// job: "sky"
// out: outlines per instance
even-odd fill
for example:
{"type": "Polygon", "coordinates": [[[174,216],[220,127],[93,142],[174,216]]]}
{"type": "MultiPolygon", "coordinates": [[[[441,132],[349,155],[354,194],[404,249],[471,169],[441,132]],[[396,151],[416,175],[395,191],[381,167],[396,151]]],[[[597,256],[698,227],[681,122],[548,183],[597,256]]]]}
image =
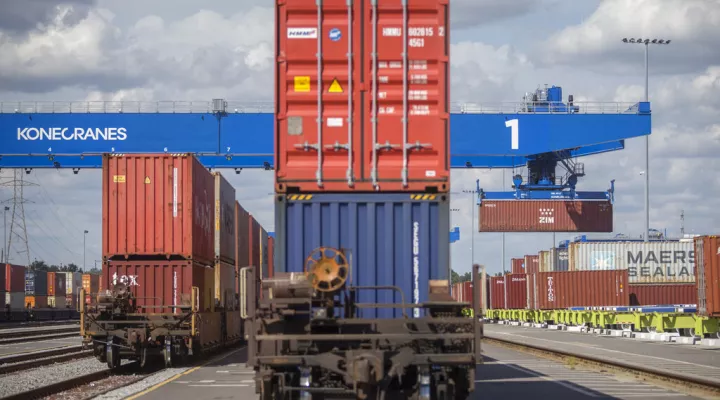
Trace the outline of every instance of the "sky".
{"type": "MultiPolygon", "coordinates": [[[[573,1],[545,0],[451,0],[451,94],[453,102],[519,101],[525,93],[545,84],[559,85],[577,101],[639,102],[644,96],[644,58],[642,46],[621,43],[623,37],[653,37],[673,40],[669,46],[651,46],[649,95],[654,118],[650,143],[650,226],[677,236],[680,230],[680,214],[684,209],[686,233],[720,233],[720,111],[720,53],[717,42],[720,37],[720,0],[595,0],[573,1]]],[[[0,101],[37,100],[209,100],[213,98],[272,101],[273,12],[267,1],[192,0],[68,0],[4,0],[0,23],[0,101]]],[[[25,187],[25,209],[31,257],[55,264],[72,262],[90,267],[101,258],[101,184],[99,171],[34,171],[24,178],[34,185],[25,187]]],[[[579,190],[604,190],[616,179],[615,232],[639,237],[644,228],[644,138],[626,140],[626,150],[584,158],[586,176],[580,180],[579,190]]],[[[452,224],[461,228],[461,240],[451,245],[453,270],[468,271],[473,261],[486,265],[490,273],[503,270],[501,233],[470,233],[478,218],[470,194],[452,195],[452,224]]],[[[245,170],[240,175],[226,174],[237,190],[237,197],[268,231],[273,231],[272,172],[245,170]]],[[[512,173],[495,170],[453,170],[452,192],[473,189],[477,178],[485,190],[508,190],[512,173]]],[[[509,259],[552,247],[553,234],[505,234],[505,268],[509,268],[509,259]]],[[[11,260],[21,262],[27,258],[13,245],[11,260]]],[[[0,202],[12,198],[11,188],[0,188],[0,202]]],[[[556,234],[555,241],[571,238],[575,234],[556,234]]],[[[2,170],[0,178],[8,179],[12,171],[2,170]]]]}

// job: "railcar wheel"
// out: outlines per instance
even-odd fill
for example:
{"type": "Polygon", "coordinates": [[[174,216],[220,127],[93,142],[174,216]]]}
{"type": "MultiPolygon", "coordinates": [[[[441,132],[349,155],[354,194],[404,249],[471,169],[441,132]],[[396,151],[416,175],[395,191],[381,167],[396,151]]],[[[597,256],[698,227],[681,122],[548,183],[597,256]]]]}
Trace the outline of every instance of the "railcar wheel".
{"type": "Polygon", "coordinates": [[[120,365],[120,360],[119,349],[115,344],[115,339],[113,336],[109,336],[106,345],[106,355],[107,365],[109,369],[117,369],[120,365]]]}
{"type": "Polygon", "coordinates": [[[165,336],[163,354],[164,363],[166,368],[172,368],[173,364],[173,355],[172,336],[165,336]]]}

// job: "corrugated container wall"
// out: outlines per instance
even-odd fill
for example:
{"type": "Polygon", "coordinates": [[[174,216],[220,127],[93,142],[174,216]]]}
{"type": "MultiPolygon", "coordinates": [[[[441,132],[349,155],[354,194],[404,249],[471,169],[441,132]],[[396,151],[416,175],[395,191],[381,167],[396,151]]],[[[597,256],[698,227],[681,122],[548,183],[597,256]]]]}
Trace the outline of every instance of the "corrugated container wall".
{"type": "Polygon", "coordinates": [[[551,256],[550,251],[540,251],[538,256],[539,266],[539,271],[542,272],[551,272],[553,271],[553,267],[551,261],[551,256]]]}
{"type": "MultiPolygon", "coordinates": [[[[236,200],[235,205],[236,231],[236,249],[235,264],[236,274],[239,274],[240,269],[251,265],[250,258],[250,228],[250,215],[236,200]]],[[[239,293],[239,287],[236,286],[236,292],[239,293]]]]}
{"type": "Polygon", "coordinates": [[[212,174],[192,155],[159,154],[129,154],[121,156],[107,155],[103,156],[103,256],[107,259],[154,255],[172,256],[211,264],[214,259],[213,211],[214,181],[212,174]]]}
{"type": "Polygon", "coordinates": [[[39,309],[48,307],[48,295],[25,295],[25,304],[31,308],[37,308],[39,309]]]}
{"type": "Polygon", "coordinates": [[[537,296],[537,292],[536,281],[537,274],[527,274],[526,284],[527,298],[527,304],[526,309],[533,310],[538,308],[537,302],[536,300],[537,296]]]}
{"type": "Polygon", "coordinates": [[[261,231],[261,226],[251,213],[249,216],[249,226],[248,224],[249,233],[248,234],[250,238],[248,242],[249,248],[249,253],[250,265],[260,268],[261,264],[261,249],[260,245],[261,231]]]}
{"type": "Polygon", "coordinates": [[[379,190],[416,192],[449,191],[449,32],[448,0],[408,1],[408,32],[404,32],[400,1],[379,1],[376,8],[371,1],[327,0],[317,3],[313,0],[276,2],[276,156],[276,192],[284,192],[293,187],[302,192],[343,191],[373,192],[376,177],[379,190]],[[320,61],[307,55],[322,54],[320,61]],[[378,114],[377,123],[373,114],[375,108],[378,114]]]}
{"type": "Polygon", "coordinates": [[[611,203],[603,201],[572,201],[550,200],[484,200],[479,207],[479,232],[613,232],[613,207],[611,203]]]}
{"type": "Polygon", "coordinates": [[[593,306],[629,306],[628,274],[627,270],[613,270],[611,271],[578,271],[538,273],[535,278],[536,292],[536,300],[539,309],[560,309],[570,307],[593,306]]]}
{"type": "Polygon", "coordinates": [[[554,248],[550,251],[552,252],[551,259],[553,263],[553,267],[552,271],[569,271],[569,267],[568,248],[554,248]]]}
{"type": "Polygon", "coordinates": [[[52,297],[59,296],[65,297],[67,293],[66,288],[66,279],[64,274],[56,272],[48,272],[47,277],[48,286],[47,289],[47,294],[52,297]]]}
{"type": "Polygon", "coordinates": [[[520,274],[525,273],[524,263],[524,259],[522,258],[512,258],[511,261],[511,272],[514,274],[520,274]]]}
{"type": "Polygon", "coordinates": [[[684,305],[697,304],[697,288],[695,284],[683,284],[672,283],[668,284],[632,284],[629,286],[630,296],[630,306],[636,306],[661,305],[684,305]]]}
{"type": "MultiPolygon", "coordinates": [[[[118,282],[126,284],[136,298],[138,306],[143,306],[139,312],[144,313],[173,313],[173,306],[185,306],[190,307],[192,300],[192,287],[198,287],[198,295],[195,299],[198,303],[198,308],[201,312],[213,309],[215,293],[215,284],[214,269],[192,261],[106,261],[103,266],[103,287],[111,288],[118,282]]],[[[179,313],[181,309],[177,308],[175,312],[179,313]]]]}
{"type": "Polygon", "coordinates": [[[26,270],[25,279],[25,293],[30,295],[41,296],[46,296],[48,287],[48,272],[46,271],[38,270],[34,271],[26,270]]]}
{"type": "Polygon", "coordinates": [[[506,308],[509,309],[524,309],[527,305],[527,274],[509,274],[504,276],[505,280],[504,286],[507,293],[506,308]]]}
{"type": "Polygon", "coordinates": [[[0,274],[0,278],[2,282],[1,288],[8,292],[23,292],[25,288],[25,281],[26,267],[12,264],[0,264],[3,270],[0,274]]]}
{"type": "Polygon", "coordinates": [[[275,238],[273,237],[269,237],[268,240],[268,277],[273,277],[274,275],[274,268],[275,252],[274,254],[275,248],[274,244],[275,242],[275,238]]]}
{"type": "Polygon", "coordinates": [[[20,292],[5,292],[0,294],[4,303],[2,306],[9,305],[11,309],[25,309],[25,295],[24,290],[20,292]]]}
{"type": "Polygon", "coordinates": [[[96,295],[100,290],[99,283],[100,285],[100,275],[94,274],[82,274],[82,287],[84,290],[86,295],[92,295],[92,296],[96,295]]]}
{"type": "MultiPolygon", "coordinates": [[[[428,300],[429,280],[449,280],[449,274],[449,200],[446,195],[428,196],[405,194],[355,193],[351,194],[318,194],[300,199],[298,195],[276,196],[276,272],[302,272],[305,267],[305,261],[312,252],[320,247],[327,247],[345,250],[345,257],[350,269],[348,280],[353,286],[397,286],[403,291],[406,302],[420,303],[428,300]]],[[[357,299],[363,303],[400,303],[400,293],[387,290],[360,290],[357,299]]],[[[381,318],[398,317],[402,315],[399,310],[385,309],[366,309],[361,311],[364,318],[381,318]]]]}
{"type": "Polygon", "coordinates": [[[505,280],[504,276],[494,276],[488,278],[489,286],[489,298],[490,302],[488,308],[491,309],[505,309],[505,295],[506,297],[505,288],[505,280]]]}
{"type": "Polygon", "coordinates": [[[236,278],[235,268],[235,264],[226,263],[221,261],[216,263],[214,267],[214,276],[215,282],[214,286],[215,290],[215,299],[217,304],[226,309],[235,309],[236,303],[235,295],[236,291],[235,288],[239,286],[239,282],[236,278]]]}
{"type": "Polygon", "coordinates": [[[588,270],[607,270],[618,269],[629,270],[629,283],[690,283],[695,282],[694,268],[695,264],[695,253],[692,242],[671,242],[599,242],[571,243],[569,247],[569,255],[570,269],[579,271],[588,270]]]}
{"type": "Polygon", "coordinates": [[[67,294],[78,294],[79,290],[82,286],[82,273],[78,272],[65,272],[66,280],[66,290],[67,294]]]}
{"type": "Polygon", "coordinates": [[[697,259],[697,266],[696,270],[698,294],[698,314],[702,316],[716,317],[720,316],[720,238],[717,236],[705,236],[695,238],[695,248],[697,259]]]}
{"type": "Polygon", "coordinates": [[[524,258],[525,272],[529,274],[539,272],[539,256],[537,255],[525,255],[524,258]]]}
{"type": "Polygon", "coordinates": [[[269,238],[266,230],[260,226],[260,241],[259,245],[260,255],[260,262],[262,274],[263,277],[270,277],[269,272],[268,241],[269,238]]]}
{"type": "Polygon", "coordinates": [[[235,208],[235,202],[236,190],[220,172],[213,173],[215,181],[215,187],[214,194],[215,202],[214,210],[215,222],[214,226],[215,232],[214,241],[215,255],[215,259],[225,262],[234,263],[236,255],[236,249],[237,241],[236,237],[235,208]]]}

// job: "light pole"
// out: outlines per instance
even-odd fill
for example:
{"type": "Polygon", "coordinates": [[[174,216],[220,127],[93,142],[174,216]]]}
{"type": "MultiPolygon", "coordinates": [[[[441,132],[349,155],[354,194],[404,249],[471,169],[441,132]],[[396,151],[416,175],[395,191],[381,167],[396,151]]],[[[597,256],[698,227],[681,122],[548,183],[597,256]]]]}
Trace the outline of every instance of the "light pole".
{"type": "MultiPolygon", "coordinates": [[[[653,44],[666,45],[670,44],[671,40],[658,39],[626,38],[622,38],[623,43],[638,44],[643,44],[645,49],[645,96],[644,101],[649,102],[648,86],[649,76],[649,69],[648,56],[649,44],[653,44]]],[[[645,136],[645,188],[645,228],[644,241],[649,242],[649,134],[645,136]]]]}
{"type": "Polygon", "coordinates": [[[86,235],[88,234],[88,230],[84,230],[83,243],[83,270],[85,270],[86,266],[86,235]]]}
{"type": "Polygon", "coordinates": [[[9,260],[9,254],[8,256],[9,249],[7,246],[8,241],[7,240],[7,223],[6,216],[7,212],[11,209],[7,206],[4,206],[3,215],[4,223],[4,227],[3,234],[4,232],[3,251],[3,257],[0,261],[7,263],[9,260]]]}

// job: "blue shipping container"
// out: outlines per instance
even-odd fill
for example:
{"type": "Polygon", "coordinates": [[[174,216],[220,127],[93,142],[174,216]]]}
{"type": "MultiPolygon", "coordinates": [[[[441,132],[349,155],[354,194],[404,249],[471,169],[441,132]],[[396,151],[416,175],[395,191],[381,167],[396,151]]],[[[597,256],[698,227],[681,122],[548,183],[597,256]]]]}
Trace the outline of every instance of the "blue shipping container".
{"type": "MultiPolygon", "coordinates": [[[[276,272],[303,272],[306,258],[318,247],[329,247],[344,250],[350,266],[349,284],[353,286],[397,286],[403,291],[406,303],[420,303],[428,300],[429,280],[448,280],[450,267],[448,232],[449,228],[449,197],[445,194],[426,195],[393,193],[349,193],[345,194],[276,195],[276,272]]],[[[397,291],[383,290],[359,290],[358,301],[362,303],[400,303],[401,297],[397,291]]],[[[390,318],[403,316],[400,309],[381,309],[362,309],[360,316],[364,318],[390,318]]],[[[409,316],[421,314],[407,310],[409,316]]]]}

